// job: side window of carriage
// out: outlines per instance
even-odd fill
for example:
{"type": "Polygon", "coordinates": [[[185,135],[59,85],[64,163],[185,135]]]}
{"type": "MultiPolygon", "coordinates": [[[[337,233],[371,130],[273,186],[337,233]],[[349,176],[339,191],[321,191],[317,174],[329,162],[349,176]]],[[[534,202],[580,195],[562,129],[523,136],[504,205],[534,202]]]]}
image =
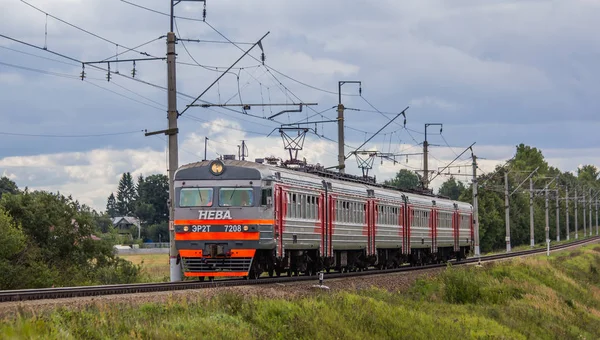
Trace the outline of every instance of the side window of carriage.
{"type": "Polygon", "coordinates": [[[261,192],[261,205],[264,206],[271,206],[273,202],[273,192],[272,188],[263,188],[261,192]]]}

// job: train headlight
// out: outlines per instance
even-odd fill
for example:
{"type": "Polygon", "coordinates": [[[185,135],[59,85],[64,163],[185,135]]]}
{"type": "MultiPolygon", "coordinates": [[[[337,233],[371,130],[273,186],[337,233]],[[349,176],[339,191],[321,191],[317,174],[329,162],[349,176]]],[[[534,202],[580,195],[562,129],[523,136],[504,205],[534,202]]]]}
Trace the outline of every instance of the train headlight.
{"type": "Polygon", "coordinates": [[[217,176],[222,174],[224,170],[224,164],[219,160],[214,160],[210,165],[210,171],[213,175],[217,176]]]}
{"type": "Polygon", "coordinates": [[[248,231],[248,226],[243,226],[243,230],[246,231],[248,231]]]}
{"type": "Polygon", "coordinates": [[[184,226],[183,229],[184,232],[187,232],[189,230],[188,226],[184,226]]]}

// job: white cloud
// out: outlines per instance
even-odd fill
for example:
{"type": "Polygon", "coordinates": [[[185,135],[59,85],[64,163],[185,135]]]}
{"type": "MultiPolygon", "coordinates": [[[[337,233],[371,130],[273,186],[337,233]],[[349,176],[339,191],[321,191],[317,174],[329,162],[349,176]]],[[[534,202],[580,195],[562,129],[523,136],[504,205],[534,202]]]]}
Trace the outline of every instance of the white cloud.
{"type": "MultiPolygon", "coordinates": [[[[111,192],[115,192],[122,172],[131,172],[134,177],[156,173],[166,174],[166,152],[147,149],[98,149],[87,152],[71,153],[63,153],[29,156],[7,157],[0,160],[0,169],[3,175],[15,180],[21,188],[26,186],[33,190],[59,191],[99,210],[105,210],[106,199],[111,192]]],[[[223,127],[242,128],[238,123],[221,119],[204,124],[198,131],[180,137],[180,165],[202,160],[204,148],[204,136],[209,135],[208,159],[215,158],[217,154],[237,154],[237,147],[243,138],[249,147],[248,161],[269,156],[275,156],[286,160],[289,156],[283,149],[281,139],[275,136],[270,138],[249,136],[242,132],[223,127]]],[[[309,163],[330,166],[337,164],[337,144],[307,136],[304,150],[299,152],[299,158],[305,158],[309,163]]],[[[557,167],[564,171],[574,171],[583,159],[590,162],[584,164],[595,164],[597,160],[590,156],[582,158],[585,154],[598,154],[600,150],[586,150],[551,149],[543,151],[550,165],[557,167]]],[[[473,147],[479,157],[479,174],[493,172],[496,166],[503,163],[514,155],[514,147],[485,145],[473,147]]],[[[410,156],[407,163],[406,157],[399,157],[397,165],[385,160],[382,164],[378,158],[371,173],[381,181],[394,176],[397,171],[402,168],[413,170],[422,168],[422,156],[410,156]]],[[[430,149],[429,169],[436,171],[447,164],[461,152],[460,148],[434,147],[430,149]]],[[[471,167],[470,152],[466,152],[454,165],[463,165],[459,168],[452,168],[451,173],[468,175],[455,177],[459,180],[470,184],[471,167]]],[[[352,156],[345,162],[349,173],[361,174],[352,156]]],[[[448,177],[441,174],[430,185],[436,190],[448,177]]],[[[410,145],[391,144],[392,149],[408,149],[410,145]]],[[[366,145],[365,149],[377,149],[376,144],[366,145]]]]}

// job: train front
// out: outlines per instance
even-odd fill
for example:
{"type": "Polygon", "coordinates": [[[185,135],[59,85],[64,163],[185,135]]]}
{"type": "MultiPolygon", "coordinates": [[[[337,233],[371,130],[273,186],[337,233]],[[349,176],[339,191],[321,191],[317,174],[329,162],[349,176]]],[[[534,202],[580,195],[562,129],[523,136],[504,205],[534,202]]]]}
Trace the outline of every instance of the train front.
{"type": "Polygon", "coordinates": [[[260,241],[260,225],[272,225],[273,220],[265,220],[265,209],[261,209],[261,172],[255,167],[247,166],[255,163],[241,161],[215,160],[196,163],[180,167],[175,175],[175,235],[176,247],[185,277],[211,278],[218,277],[249,276],[252,263],[260,241]]]}

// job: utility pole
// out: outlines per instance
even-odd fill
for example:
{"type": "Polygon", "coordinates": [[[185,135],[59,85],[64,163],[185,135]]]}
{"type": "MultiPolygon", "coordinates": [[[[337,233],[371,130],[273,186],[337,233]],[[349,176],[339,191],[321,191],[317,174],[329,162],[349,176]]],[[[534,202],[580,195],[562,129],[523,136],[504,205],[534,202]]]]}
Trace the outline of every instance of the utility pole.
{"type": "Polygon", "coordinates": [[[558,243],[560,241],[560,237],[559,218],[559,191],[557,187],[556,194],[556,234],[557,232],[556,239],[558,243]]]}
{"type": "Polygon", "coordinates": [[[247,146],[245,143],[245,140],[242,140],[242,142],[241,146],[239,144],[238,147],[238,159],[243,160],[248,156],[247,151],[248,151],[247,146]],[[239,148],[241,147],[241,149],[239,148]]]}
{"type": "Polygon", "coordinates": [[[444,124],[438,123],[426,123],[425,126],[425,137],[423,145],[423,158],[424,156],[423,163],[424,167],[423,178],[423,188],[424,190],[428,189],[429,179],[428,158],[428,149],[427,132],[427,128],[430,126],[439,125],[440,127],[440,134],[442,133],[443,125],[444,124]]]}
{"type": "Polygon", "coordinates": [[[508,180],[508,173],[506,170],[504,174],[505,188],[505,213],[506,235],[506,251],[507,253],[511,251],[510,234],[510,210],[509,201],[508,180]]]}
{"type": "Polygon", "coordinates": [[[475,256],[479,258],[480,256],[479,231],[478,205],[478,192],[477,169],[477,159],[476,155],[472,154],[472,158],[473,162],[472,161],[473,171],[473,190],[472,188],[473,194],[473,216],[474,236],[474,240],[475,256]]]}
{"type": "Polygon", "coordinates": [[[585,201],[585,191],[583,190],[581,190],[583,195],[583,199],[581,202],[583,205],[583,237],[585,238],[587,235],[587,223],[585,210],[586,206],[585,201]]]}
{"type": "Polygon", "coordinates": [[[175,244],[174,212],[175,206],[174,174],[178,167],[178,129],[177,120],[179,115],[177,111],[176,69],[176,53],[175,49],[176,39],[174,31],[174,7],[182,1],[206,2],[203,0],[180,0],[176,2],[174,0],[170,0],[170,29],[167,35],[167,56],[168,106],[168,130],[146,133],[146,136],[150,135],[163,133],[168,135],[168,150],[169,166],[168,170],[169,178],[169,247],[170,281],[172,282],[181,281],[182,276],[181,267],[177,260],[178,254],[175,244]]]}
{"type": "Polygon", "coordinates": [[[597,237],[599,235],[598,218],[598,198],[596,198],[595,203],[596,219],[595,217],[596,227],[596,233],[597,237]]]}
{"type": "Polygon", "coordinates": [[[361,81],[339,81],[338,85],[339,103],[337,109],[338,115],[337,120],[338,118],[338,168],[340,173],[345,173],[345,153],[344,130],[344,106],[341,100],[341,88],[343,84],[348,83],[355,83],[359,84],[359,96],[362,92],[362,86],[361,81]]]}
{"type": "Polygon", "coordinates": [[[590,187],[589,192],[589,201],[588,199],[589,207],[589,236],[591,236],[593,235],[592,230],[592,199],[593,201],[592,194],[592,190],[590,187]]]}
{"type": "Polygon", "coordinates": [[[550,243],[549,232],[549,219],[548,194],[548,189],[547,185],[544,189],[545,199],[545,223],[546,241],[548,245],[550,243]]]}
{"type": "Polygon", "coordinates": [[[167,35],[167,50],[168,106],[168,129],[170,130],[168,139],[169,177],[169,219],[170,261],[170,282],[181,281],[182,277],[181,272],[181,268],[177,261],[178,252],[175,246],[174,215],[175,203],[174,180],[174,174],[178,167],[178,128],[177,121],[178,117],[177,106],[176,75],[176,54],[175,49],[176,37],[173,31],[174,15],[174,5],[171,0],[171,28],[167,35]]]}
{"type": "Polygon", "coordinates": [[[533,180],[534,179],[530,178],[530,198],[529,202],[530,208],[530,246],[533,248],[535,246],[534,231],[534,204],[533,199],[534,195],[533,188],[533,180]]]}
{"type": "Polygon", "coordinates": [[[577,191],[575,188],[575,194],[574,198],[575,202],[575,227],[575,238],[577,241],[578,237],[578,202],[577,191]]]}
{"type": "Polygon", "coordinates": [[[204,161],[207,160],[207,141],[210,139],[207,137],[205,137],[204,144],[204,159],[203,159],[204,161]]]}
{"type": "Polygon", "coordinates": [[[566,192],[566,199],[565,197],[566,203],[566,239],[567,241],[570,240],[569,219],[569,200],[568,187],[565,188],[566,192]]]}

